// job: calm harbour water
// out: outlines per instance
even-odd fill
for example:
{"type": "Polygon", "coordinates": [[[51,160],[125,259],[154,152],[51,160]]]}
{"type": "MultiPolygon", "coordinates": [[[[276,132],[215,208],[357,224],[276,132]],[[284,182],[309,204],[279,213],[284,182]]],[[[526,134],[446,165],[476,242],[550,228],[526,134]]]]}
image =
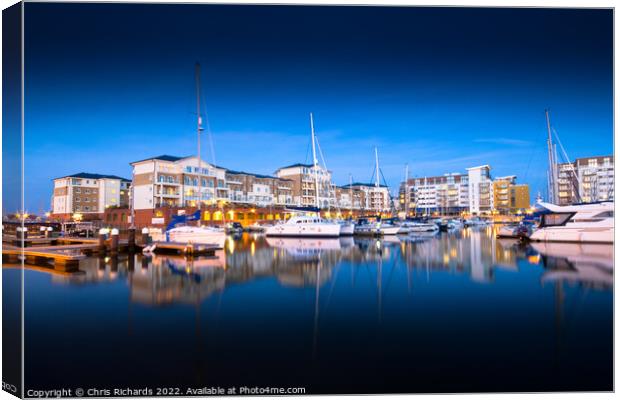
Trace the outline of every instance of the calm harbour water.
{"type": "Polygon", "coordinates": [[[423,237],[312,239],[282,239],[250,234],[228,239],[225,249],[213,257],[189,261],[179,256],[121,257],[117,260],[90,258],[81,263],[81,273],[66,275],[27,269],[25,275],[25,333],[26,387],[36,389],[56,388],[179,387],[184,395],[186,388],[243,386],[304,387],[309,394],[326,393],[612,390],[613,352],[613,248],[607,245],[546,244],[522,245],[515,241],[495,239],[493,226],[423,237]]]}

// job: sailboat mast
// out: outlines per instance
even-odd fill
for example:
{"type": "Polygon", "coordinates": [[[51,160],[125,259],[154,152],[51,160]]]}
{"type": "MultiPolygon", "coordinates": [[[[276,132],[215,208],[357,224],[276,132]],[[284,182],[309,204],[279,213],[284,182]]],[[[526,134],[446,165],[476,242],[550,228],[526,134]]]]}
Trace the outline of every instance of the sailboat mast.
{"type": "Polygon", "coordinates": [[[200,135],[201,131],[201,126],[200,101],[200,64],[196,62],[195,69],[196,95],[196,104],[197,126],[197,157],[199,172],[201,165],[201,139],[200,135]]]}
{"type": "MultiPolygon", "coordinates": [[[[425,201],[425,216],[428,216],[429,210],[428,202],[425,201]]],[[[425,191],[427,188],[427,178],[425,175],[424,181],[424,185],[425,191]]]]}
{"type": "Polygon", "coordinates": [[[407,218],[409,214],[409,192],[408,183],[409,171],[408,164],[409,163],[405,164],[405,183],[404,187],[405,193],[405,218],[407,218]]]}
{"type": "Polygon", "coordinates": [[[350,192],[351,210],[351,217],[353,214],[353,207],[354,203],[352,181],[352,174],[349,174],[349,182],[350,192]]]}
{"type": "Polygon", "coordinates": [[[318,169],[318,162],[316,154],[315,138],[315,134],[313,120],[313,115],[314,114],[310,113],[311,133],[312,143],[313,165],[314,172],[315,188],[315,206],[319,209],[319,200],[318,169]]]}
{"type": "MultiPolygon", "coordinates": [[[[202,201],[201,180],[200,176],[201,166],[201,129],[202,131],[201,123],[202,123],[200,111],[200,64],[196,62],[195,69],[196,95],[197,134],[197,171],[198,179],[197,177],[198,195],[198,209],[201,210],[202,201]]],[[[199,217],[198,226],[200,226],[202,218],[199,217]]]]}
{"type": "Polygon", "coordinates": [[[551,131],[549,111],[545,110],[546,121],[547,125],[548,136],[547,140],[549,169],[548,189],[549,201],[554,204],[557,204],[557,179],[555,153],[555,147],[553,143],[551,131]]]}
{"type": "MultiPolygon", "coordinates": [[[[378,150],[376,146],[375,147],[375,154],[376,168],[376,172],[375,187],[378,188],[380,187],[380,182],[379,173],[380,175],[379,165],[378,150]]],[[[380,211],[378,202],[376,202],[376,209],[377,213],[380,211]]]]}
{"type": "Polygon", "coordinates": [[[376,172],[375,187],[379,187],[380,186],[379,171],[379,167],[378,150],[376,146],[375,147],[375,154],[376,168],[376,172]]]}

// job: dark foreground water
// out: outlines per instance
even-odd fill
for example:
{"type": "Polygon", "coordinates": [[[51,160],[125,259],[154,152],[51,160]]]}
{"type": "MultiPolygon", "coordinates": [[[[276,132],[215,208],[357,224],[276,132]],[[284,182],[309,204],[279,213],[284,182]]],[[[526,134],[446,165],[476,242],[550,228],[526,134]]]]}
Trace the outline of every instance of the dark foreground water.
{"type": "Polygon", "coordinates": [[[91,388],[178,388],[180,394],[187,394],[186,388],[218,387],[303,387],[307,393],[333,393],[612,390],[613,344],[612,319],[613,275],[612,246],[563,244],[524,246],[510,240],[495,239],[492,227],[427,237],[376,239],[272,239],[250,234],[230,241],[217,257],[188,261],[181,257],[165,256],[85,260],[78,274],[60,275],[42,270],[25,271],[25,355],[26,389],[91,388]]]}

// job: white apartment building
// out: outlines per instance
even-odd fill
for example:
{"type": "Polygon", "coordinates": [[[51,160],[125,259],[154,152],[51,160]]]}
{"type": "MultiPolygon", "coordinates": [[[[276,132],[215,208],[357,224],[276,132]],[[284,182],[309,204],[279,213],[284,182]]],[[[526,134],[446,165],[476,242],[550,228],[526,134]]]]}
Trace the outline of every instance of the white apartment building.
{"type": "Polygon", "coordinates": [[[115,207],[128,207],[131,180],[112,175],[105,175],[82,172],[54,179],[54,189],[52,199],[52,213],[55,218],[70,219],[76,214],[81,214],[83,218],[100,218],[106,208],[115,207]]]}
{"type": "Polygon", "coordinates": [[[484,165],[476,167],[467,168],[468,173],[469,191],[469,212],[476,215],[490,212],[494,209],[493,182],[490,175],[490,165],[484,165]]]}
{"type": "Polygon", "coordinates": [[[579,189],[581,196],[583,202],[589,202],[610,200],[614,200],[614,169],[613,156],[605,156],[601,157],[596,157],[580,158],[576,159],[577,171],[579,178],[579,189]]]}
{"type": "Polygon", "coordinates": [[[181,157],[163,155],[131,163],[133,168],[134,194],[134,207],[136,211],[143,210],[151,210],[162,207],[196,207],[200,205],[212,205],[222,202],[252,204],[260,207],[272,205],[293,205],[293,182],[289,180],[270,176],[230,170],[202,161],[199,168],[197,156],[181,157]]]}
{"type": "Polygon", "coordinates": [[[558,164],[558,204],[563,205],[581,202],[590,202],[610,200],[614,200],[614,156],[602,156],[579,158],[571,163],[566,163],[558,164]]]}
{"type": "Polygon", "coordinates": [[[134,162],[130,164],[133,168],[134,196],[134,210],[141,210],[153,209],[166,206],[171,207],[187,207],[196,206],[200,203],[207,204],[212,204],[219,200],[227,200],[229,190],[225,183],[225,169],[214,166],[202,160],[199,167],[197,157],[193,156],[187,157],[178,157],[166,155],[159,156],[134,162]]]}
{"type": "Polygon", "coordinates": [[[402,211],[408,210],[417,214],[427,214],[438,213],[455,214],[469,209],[469,194],[468,175],[460,173],[449,173],[441,176],[437,176],[418,178],[413,178],[401,184],[399,199],[400,207],[402,211]]]}

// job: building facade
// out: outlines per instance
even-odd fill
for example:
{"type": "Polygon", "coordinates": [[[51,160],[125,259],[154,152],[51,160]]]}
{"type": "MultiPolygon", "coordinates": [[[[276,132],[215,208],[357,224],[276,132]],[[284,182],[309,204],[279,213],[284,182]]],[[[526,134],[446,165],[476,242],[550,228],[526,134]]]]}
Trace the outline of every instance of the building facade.
{"type": "Polygon", "coordinates": [[[58,178],[53,180],[54,187],[52,199],[52,217],[67,220],[72,218],[88,220],[101,218],[107,208],[128,207],[131,181],[127,179],[112,175],[105,175],[83,172],[58,178]]]}
{"type": "Polygon", "coordinates": [[[440,176],[436,176],[410,179],[406,182],[402,182],[399,192],[399,198],[400,210],[410,214],[422,215],[441,214],[457,214],[467,210],[469,206],[468,195],[468,175],[460,173],[450,173],[440,176]]]}
{"type": "Polygon", "coordinates": [[[514,176],[498,177],[493,180],[493,198],[494,210],[502,214],[511,214],[524,213],[530,206],[530,201],[529,186],[524,184],[517,184],[516,179],[518,177],[514,176]]]}
{"type": "Polygon", "coordinates": [[[335,197],[339,208],[344,210],[383,213],[389,212],[392,208],[391,201],[391,197],[387,186],[383,185],[376,186],[375,184],[369,184],[356,182],[351,184],[338,187],[335,190],[336,194],[335,197]]]}
{"type": "Polygon", "coordinates": [[[467,168],[469,185],[469,212],[474,215],[476,215],[493,212],[494,208],[493,183],[491,179],[490,171],[491,169],[489,165],[484,165],[476,167],[467,168]]]}
{"type": "Polygon", "coordinates": [[[398,203],[400,210],[409,216],[416,215],[457,215],[465,212],[477,215],[493,213],[495,211],[501,213],[514,213],[529,208],[529,186],[516,184],[516,176],[502,177],[492,180],[489,165],[467,168],[467,173],[450,173],[439,176],[411,178],[400,184],[398,203]]]}
{"type": "Polygon", "coordinates": [[[229,189],[229,201],[236,203],[240,203],[253,204],[262,207],[273,205],[294,205],[293,196],[293,181],[289,179],[279,178],[271,176],[255,174],[237,171],[227,170],[225,175],[226,179],[226,184],[229,189]]]}
{"type": "MultiPolygon", "coordinates": [[[[169,219],[169,212],[161,208],[190,210],[200,208],[205,210],[204,219],[210,221],[224,221],[227,217],[218,209],[224,209],[226,204],[245,206],[250,210],[254,207],[286,206],[295,204],[293,196],[294,182],[288,179],[231,170],[210,164],[201,159],[199,167],[197,156],[181,157],[164,155],[132,162],[134,189],[134,207],[137,225],[149,224],[158,225],[169,219]]],[[[228,219],[233,220],[234,215],[228,219]]]]}
{"type": "Polygon", "coordinates": [[[292,182],[292,195],[293,203],[298,206],[311,207],[328,208],[333,204],[335,195],[334,190],[335,189],[331,181],[331,171],[324,168],[319,165],[315,166],[311,164],[302,164],[298,163],[280,168],[275,173],[276,177],[287,180],[292,182]]]}
{"type": "Polygon", "coordinates": [[[579,158],[571,163],[566,163],[558,164],[558,204],[564,205],[582,202],[590,202],[614,200],[614,158],[612,154],[608,156],[602,156],[579,158]]]}

